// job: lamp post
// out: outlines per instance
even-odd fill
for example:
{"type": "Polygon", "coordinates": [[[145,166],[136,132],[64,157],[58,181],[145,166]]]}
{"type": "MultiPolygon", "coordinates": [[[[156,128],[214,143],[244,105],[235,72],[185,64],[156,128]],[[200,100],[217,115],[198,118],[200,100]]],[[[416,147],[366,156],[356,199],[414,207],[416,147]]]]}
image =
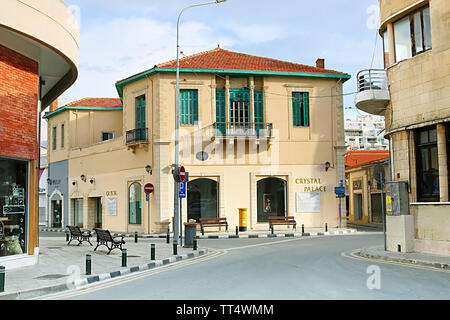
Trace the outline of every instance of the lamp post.
{"type": "MultiPolygon", "coordinates": [[[[178,17],[177,24],[177,42],[176,65],[176,90],[175,113],[175,156],[174,171],[179,167],[179,109],[180,89],[179,84],[180,64],[179,57],[180,51],[179,38],[179,30],[180,20],[183,13],[187,10],[191,8],[226,2],[226,0],[214,0],[216,1],[204,3],[192,5],[185,8],[181,11],[178,17]]],[[[178,196],[179,188],[179,184],[174,180],[174,220],[173,231],[174,229],[173,245],[176,246],[178,241],[179,234],[178,232],[179,210],[179,200],[178,196]]]]}

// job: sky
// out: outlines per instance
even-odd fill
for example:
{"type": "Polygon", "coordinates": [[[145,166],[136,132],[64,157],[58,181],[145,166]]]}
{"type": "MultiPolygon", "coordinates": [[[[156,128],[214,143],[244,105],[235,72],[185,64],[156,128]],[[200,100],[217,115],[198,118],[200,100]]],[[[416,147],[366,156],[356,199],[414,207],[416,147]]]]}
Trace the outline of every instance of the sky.
{"type": "MultiPolygon", "coordinates": [[[[354,118],[359,112],[354,107],[355,79],[358,71],[369,68],[382,68],[382,40],[376,35],[379,20],[378,0],[228,0],[223,3],[193,8],[183,12],[180,27],[180,50],[187,55],[220,47],[228,50],[314,66],[317,58],[324,58],[326,68],[349,73],[353,78],[344,84],[344,103],[347,118],[354,118]]],[[[116,81],[151,68],[155,65],[176,58],[176,24],[178,15],[182,9],[193,4],[209,2],[202,0],[64,0],[80,22],[79,76],[75,84],[59,98],[59,106],[87,97],[118,97],[115,87],[116,81]]]]}

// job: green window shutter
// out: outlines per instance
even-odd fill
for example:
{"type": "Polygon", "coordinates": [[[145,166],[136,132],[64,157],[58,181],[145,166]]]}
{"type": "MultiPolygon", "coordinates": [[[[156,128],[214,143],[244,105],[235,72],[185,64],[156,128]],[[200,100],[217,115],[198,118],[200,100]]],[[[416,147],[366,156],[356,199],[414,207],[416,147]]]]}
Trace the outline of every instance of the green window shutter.
{"type": "Polygon", "coordinates": [[[198,122],[198,90],[180,90],[180,123],[184,125],[192,125],[196,122],[198,122]]]}
{"type": "Polygon", "coordinates": [[[216,89],[216,115],[217,129],[223,134],[225,134],[226,126],[226,113],[225,106],[226,108],[225,97],[225,89],[216,89]]]}
{"type": "Polygon", "coordinates": [[[55,127],[53,127],[52,138],[52,150],[56,150],[57,136],[57,128],[55,127]]]}
{"type": "Polygon", "coordinates": [[[309,93],[293,92],[292,94],[293,116],[293,127],[307,127],[310,125],[309,114],[309,93]]]}
{"type": "Polygon", "coordinates": [[[141,96],[137,98],[136,99],[136,106],[135,110],[136,124],[136,129],[142,128],[146,128],[146,103],[145,96],[141,96]]]}
{"type": "Polygon", "coordinates": [[[263,130],[264,128],[263,121],[264,123],[263,104],[263,94],[261,90],[254,90],[254,116],[255,128],[257,135],[259,132],[259,130],[263,130]]]}

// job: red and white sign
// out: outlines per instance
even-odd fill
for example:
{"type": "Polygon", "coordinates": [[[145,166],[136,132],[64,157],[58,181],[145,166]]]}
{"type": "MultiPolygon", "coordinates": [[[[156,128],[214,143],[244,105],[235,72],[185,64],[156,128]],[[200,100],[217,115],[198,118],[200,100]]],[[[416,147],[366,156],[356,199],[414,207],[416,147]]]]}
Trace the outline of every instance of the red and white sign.
{"type": "Polygon", "coordinates": [[[153,184],[149,183],[145,185],[144,188],[145,193],[150,194],[154,191],[154,187],[153,184]]]}
{"type": "Polygon", "coordinates": [[[179,178],[181,182],[185,181],[186,177],[186,172],[184,166],[181,166],[179,170],[179,178]]]}

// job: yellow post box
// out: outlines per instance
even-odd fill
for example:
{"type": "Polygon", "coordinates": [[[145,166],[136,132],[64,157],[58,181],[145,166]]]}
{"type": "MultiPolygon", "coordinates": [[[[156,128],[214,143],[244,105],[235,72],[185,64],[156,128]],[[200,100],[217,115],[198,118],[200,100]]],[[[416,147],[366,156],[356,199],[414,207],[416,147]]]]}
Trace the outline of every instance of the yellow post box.
{"type": "Polygon", "coordinates": [[[247,231],[247,208],[239,208],[239,231],[247,231]]]}

